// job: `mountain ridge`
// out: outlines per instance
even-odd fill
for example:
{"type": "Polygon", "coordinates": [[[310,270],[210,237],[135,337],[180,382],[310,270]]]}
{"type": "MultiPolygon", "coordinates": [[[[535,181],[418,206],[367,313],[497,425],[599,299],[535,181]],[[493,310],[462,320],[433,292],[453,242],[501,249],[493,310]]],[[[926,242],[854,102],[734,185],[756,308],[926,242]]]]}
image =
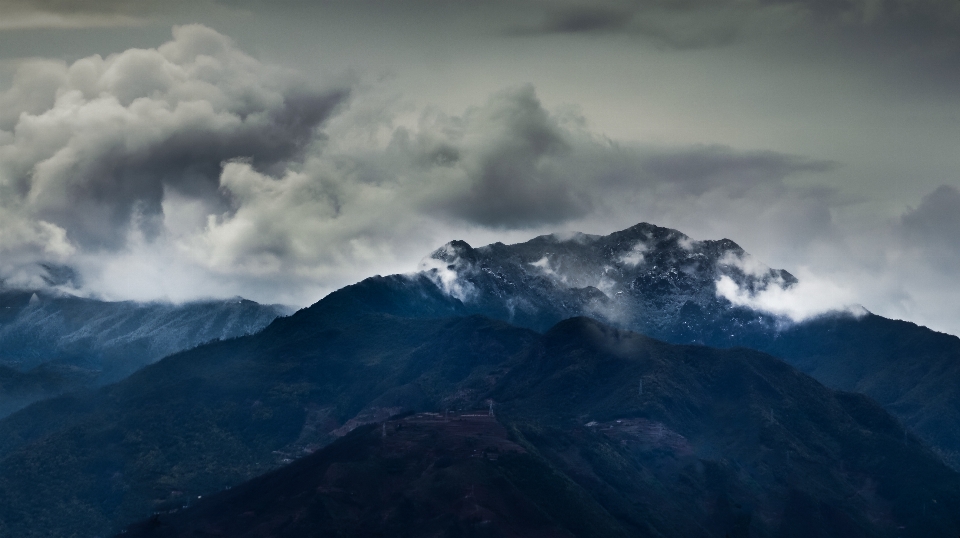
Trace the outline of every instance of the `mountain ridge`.
{"type": "MultiPolygon", "coordinates": [[[[445,308],[464,313],[478,313],[541,331],[566,318],[585,315],[615,326],[679,344],[695,343],[724,348],[740,346],[768,352],[787,361],[831,387],[866,394],[876,399],[939,451],[956,470],[960,464],[960,340],[904,321],[889,320],[862,309],[831,311],[800,321],[734,304],[717,292],[716,281],[727,277],[742,291],[753,295],[773,285],[787,291],[799,282],[789,271],[768,268],[730,240],[696,241],[676,230],[643,223],[603,237],[583,234],[544,235],[516,245],[495,244],[474,248],[461,241],[449,242],[426,258],[419,271],[402,284],[388,279],[367,284],[409,292],[411,304],[435,292],[430,284],[450,298],[445,308]],[[831,335],[839,331],[846,336],[841,339],[831,335]]],[[[440,309],[440,301],[429,308],[440,309]]]]}
{"type": "MultiPolygon", "coordinates": [[[[534,458],[527,464],[549,469],[569,482],[576,496],[598,504],[608,516],[605,524],[622,535],[703,536],[892,536],[923,536],[960,528],[953,506],[960,506],[960,478],[878,406],[862,395],[834,392],[769,355],[746,349],[718,350],[697,345],[677,346],[601,324],[589,318],[572,318],[537,336],[500,325],[504,333],[525,334],[540,344],[519,346],[520,354],[505,363],[494,361],[481,390],[462,402],[472,410],[492,400],[497,419],[511,432],[510,439],[534,458]],[[924,499],[937,499],[924,517],[918,516],[924,499]]],[[[331,456],[329,451],[358,455],[395,434],[398,418],[366,427],[262,479],[198,501],[195,507],[163,515],[130,529],[133,536],[199,536],[201,532],[228,532],[230,522],[244,520],[240,536],[295,535],[306,515],[330,510],[330,494],[354,499],[349,511],[361,510],[369,532],[383,532],[377,521],[396,521],[397,510],[418,514],[410,521],[434,521],[424,515],[437,467],[458,469],[472,461],[468,451],[441,462],[440,455],[448,453],[442,432],[427,444],[410,446],[336,471],[302,471],[331,456]],[[356,474],[368,466],[393,469],[378,480],[404,473],[402,493],[370,497],[370,475],[356,474]],[[320,503],[306,512],[301,502],[320,503]],[[329,482],[331,476],[343,477],[341,482],[329,482]]],[[[460,333],[447,342],[469,340],[468,348],[491,349],[482,335],[497,325],[482,317],[425,320],[428,325],[474,327],[480,332],[460,333]]],[[[545,503],[546,477],[537,474],[524,502],[545,503]]],[[[462,515],[443,523],[466,532],[482,522],[462,515]]],[[[333,515],[317,527],[327,531],[357,528],[333,515]]],[[[448,483],[452,491],[469,492],[475,478],[448,483]]],[[[433,404],[437,420],[446,415],[441,399],[433,404]]],[[[475,448],[479,452],[489,440],[481,435],[475,448]]],[[[488,472],[508,472],[495,464],[488,472]]],[[[481,505],[490,508],[490,495],[481,505]]]]}
{"type": "Polygon", "coordinates": [[[0,290],[0,381],[6,390],[0,400],[0,416],[4,416],[34,401],[66,392],[103,385],[120,379],[166,355],[213,340],[234,337],[258,331],[278,317],[291,313],[290,308],[279,305],[263,305],[241,298],[199,301],[177,304],[160,302],[140,303],[132,301],[110,302],[39,290],[0,290]]]}
{"type": "MultiPolygon", "coordinates": [[[[332,293],[314,305],[273,323],[255,335],[215,342],[169,356],[116,384],[94,391],[37,403],[0,421],[0,532],[24,537],[109,532],[185,497],[206,496],[317,451],[352,430],[407,410],[475,409],[494,399],[497,416],[525,449],[599,503],[625,529],[654,529],[666,536],[737,533],[748,517],[755,535],[895,536],[902,525],[915,537],[960,530],[960,477],[944,463],[943,442],[933,450],[867,397],[828,389],[783,361],[750,347],[680,345],[574,314],[595,295],[569,293],[546,313],[516,308],[530,325],[560,317],[542,333],[500,320],[508,294],[460,300],[443,288],[443,265],[417,274],[372,277],[332,293]]],[[[839,356],[838,340],[864,367],[861,342],[871,331],[883,333],[891,321],[871,315],[827,319],[837,327],[806,326],[810,332],[777,332],[783,350],[822,364],[839,356]],[[824,334],[842,335],[837,339],[816,339],[824,334]]],[[[484,282],[500,282],[491,290],[522,291],[525,277],[546,305],[556,278],[537,265],[544,253],[533,249],[512,262],[477,268],[477,291],[484,282]]],[[[763,344],[766,327],[783,327],[754,313],[737,307],[712,312],[723,322],[744,320],[743,334],[763,344]]],[[[690,275],[665,264],[653,277],[674,275],[647,300],[684,311],[669,294],[690,275]]],[[[672,252],[688,256],[679,236],[663,237],[672,252]]],[[[935,341],[925,353],[933,360],[942,349],[935,341]]],[[[929,333],[916,328],[918,340],[929,343],[929,333]]],[[[786,283],[786,276],[765,272],[768,278],[786,283]]],[[[879,361],[898,360],[901,349],[879,361]]],[[[709,328],[710,316],[693,321],[709,328]]],[[[633,252],[633,245],[623,245],[618,254],[633,252]]],[[[566,266],[543,264],[555,272],[566,266]]],[[[554,249],[554,238],[541,243],[554,249]]]]}

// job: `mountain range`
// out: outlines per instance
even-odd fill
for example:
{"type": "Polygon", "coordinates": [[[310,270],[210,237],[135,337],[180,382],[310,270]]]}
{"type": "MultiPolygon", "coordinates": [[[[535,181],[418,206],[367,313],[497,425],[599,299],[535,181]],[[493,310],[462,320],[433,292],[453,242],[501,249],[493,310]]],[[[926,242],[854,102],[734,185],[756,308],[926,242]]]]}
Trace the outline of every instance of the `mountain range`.
{"type": "Polygon", "coordinates": [[[80,297],[52,291],[0,289],[0,416],[6,415],[34,401],[63,393],[97,386],[116,381],[169,354],[213,340],[232,338],[257,332],[279,316],[291,314],[293,309],[280,305],[263,305],[242,298],[190,302],[182,304],[161,303],[113,302],[80,297]]]}
{"type": "Polygon", "coordinates": [[[610,325],[659,338],[672,343],[751,348],[777,356],[832,388],[865,394],[876,400],[928,443],[955,469],[960,469],[960,338],[933,331],[909,322],[883,318],[857,306],[841,311],[826,312],[802,322],[735,304],[718,292],[718,282],[728,281],[744,294],[755,294],[773,287],[789,289],[798,282],[791,273],[766,267],[730,240],[696,241],[675,230],[644,223],[606,236],[579,234],[542,236],[518,245],[495,244],[477,248],[456,240],[438,249],[423,262],[419,274],[369,279],[363,283],[371,298],[390,297],[393,304],[378,305],[407,315],[480,314],[542,332],[562,319],[586,315],[610,325]]]}
{"type": "MultiPolygon", "coordinates": [[[[189,501],[192,506],[162,513],[131,530],[133,536],[304,536],[308,535],[509,536],[948,536],[960,528],[960,483],[957,476],[877,405],[860,395],[832,391],[771,356],[743,349],[719,350],[698,346],[676,346],[578,317],[562,322],[540,335],[477,317],[416,323],[422,327],[433,325],[447,352],[436,369],[410,366],[432,355],[433,348],[414,351],[419,360],[401,361],[410,381],[396,391],[379,396],[374,405],[400,409],[414,404],[441,411],[391,419],[353,432],[296,463],[224,492],[189,501]],[[493,427],[484,402],[490,402],[503,429],[493,427]],[[447,406],[480,411],[448,413],[447,406]],[[440,391],[442,380],[458,384],[440,391]]],[[[380,318],[387,326],[408,321],[380,318]]]]}
{"type": "Polygon", "coordinates": [[[951,363],[955,338],[859,311],[834,313],[800,323],[732,304],[716,291],[723,277],[754,294],[769,286],[795,286],[793,275],[754,263],[733,241],[695,242],[675,231],[644,224],[609,236],[543,236],[527,243],[476,248],[455,241],[429,256],[418,273],[370,278],[340,290],[253,335],[210,343],[173,354],[110,386],[36,403],[0,421],[0,536],[92,536],[121,531],[124,536],[274,536],[333,535],[588,536],[952,536],[960,533],[960,475],[948,465],[957,409],[949,389],[951,370],[925,370],[951,363]],[[916,419],[943,411],[943,427],[916,419]],[[943,392],[928,400],[910,390],[943,392]],[[909,391],[910,372],[924,375],[909,391]],[[869,394],[883,386],[889,400],[869,394]]]}

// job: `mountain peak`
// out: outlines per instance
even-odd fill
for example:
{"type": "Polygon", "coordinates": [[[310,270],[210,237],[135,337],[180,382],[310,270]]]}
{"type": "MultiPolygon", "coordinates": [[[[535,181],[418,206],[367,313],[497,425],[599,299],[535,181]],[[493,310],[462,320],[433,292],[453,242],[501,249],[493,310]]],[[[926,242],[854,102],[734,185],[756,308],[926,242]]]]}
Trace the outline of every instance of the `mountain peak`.
{"type": "MultiPolygon", "coordinates": [[[[463,302],[471,310],[544,331],[561,319],[578,316],[589,316],[615,326],[636,329],[653,336],[669,339],[668,331],[702,325],[737,308],[718,293],[717,283],[724,277],[746,293],[755,294],[773,286],[785,288],[797,282],[787,271],[774,270],[754,259],[732,240],[698,241],[676,230],[644,222],[605,236],[572,232],[539,236],[524,243],[509,245],[496,243],[475,249],[463,241],[451,241],[435,251],[421,262],[420,271],[448,295],[463,302]]],[[[777,323],[774,316],[759,316],[742,308],[745,318],[769,324],[777,323]]]]}
{"type": "Polygon", "coordinates": [[[475,249],[465,241],[461,240],[453,240],[440,247],[430,254],[428,258],[449,263],[456,263],[459,259],[464,259],[471,261],[476,258],[475,249]]]}

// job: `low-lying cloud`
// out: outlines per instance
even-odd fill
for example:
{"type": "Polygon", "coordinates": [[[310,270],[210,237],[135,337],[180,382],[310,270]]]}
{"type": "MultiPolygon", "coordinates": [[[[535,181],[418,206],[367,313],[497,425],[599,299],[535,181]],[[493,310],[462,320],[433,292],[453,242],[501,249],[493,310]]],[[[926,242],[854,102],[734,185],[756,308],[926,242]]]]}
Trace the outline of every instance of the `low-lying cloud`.
{"type": "Polygon", "coordinates": [[[718,261],[718,266],[726,272],[732,269],[745,278],[741,280],[751,285],[742,285],[728,274],[722,274],[715,282],[717,296],[724,298],[735,305],[749,308],[798,322],[833,312],[844,312],[858,316],[865,314],[866,310],[858,304],[852,289],[817,275],[806,266],[799,267],[799,277],[774,270],[750,253],[744,252],[727,251],[718,261]]]}
{"type": "Polygon", "coordinates": [[[852,290],[834,282],[817,277],[808,270],[802,268],[799,272],[799,282],[789,286],[773,282],[760,290],[752,291],[741,288],[730,276],[721,276],[716,283],[716,294],[736,305],[787,318],[796,323],[831,312],[846,312],[858,316],[866,313],[865,309],[858,304],[852,290]]]}

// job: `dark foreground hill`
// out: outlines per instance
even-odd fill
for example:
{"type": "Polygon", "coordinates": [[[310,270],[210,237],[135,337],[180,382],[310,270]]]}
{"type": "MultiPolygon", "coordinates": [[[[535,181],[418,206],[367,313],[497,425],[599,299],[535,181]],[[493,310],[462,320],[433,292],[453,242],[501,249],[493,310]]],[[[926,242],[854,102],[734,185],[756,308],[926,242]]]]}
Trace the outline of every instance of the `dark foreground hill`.
{"type": "MultiPolygon", "coordinates": [[[[257,335],[211,344],[173,355],[97,392],[41,402],[0,421],[0,536],[101,536],[158,511],[169,511],[183,501],[222,491],[323,447],[357,427],[409,410],[441,412],[485,408],[490,399],[511,440],[551,473],[536,473],[515,495],[538,506],[559,528],[585,535],[552,516],[548,498],[550,480],[563,480],[573,498],[587,499],[605,512],[598,518],[632,535],[703,536],[788,536],[797,527],[807,536],[952,536],[960,530],[960,478],[878,406],[860,396],[834,392],[773,357],[752,351],[672,345],[579,318],[563,322],[543,335],[482,317],[417,319],[345,309],[341,294],[275,323],[257,335]]],[[[392,496],[368,510],[391,512],[404,499],[392,496]]],[[[414,448],[413,460],[430,462],[414,448]]]]}
{"type": "Polygon", "coordinates": [[[118,380],[164,356],[213,340],[231,338],[257,332],[279,316],[291,313],[289,308],[278,305],[263,305],[241,298],[192,302],[177,305],[165,303],[110,302],[46,292],[4,290],[0,286],[0,416],[4,416],[34,401],[74,390],[97,386],[118,380]]]}
{"type": "Polygon", "coordinates": [[[173,538],[216,535],[243,538],[326,536],[513,536],[520,537],[625,536],[621,525],[584,491],[508,438],[506,429],[488,414],[419,414],[361,427],[327,448],[283,468],[206,499],[191,500],[191,508],[167,510],[129,529],[122,537],[173,538]]]}
{"type": "Polygon", "coordinates": [[[958,478],[904,433],[884,411],[862,396],[832,392],[768,356],[744,350],[716,351],[705,348],[672,346],[577,318],[554,327],[526,359],[514,365],[486,395],[496,399],[499,420],[509,428],[509,434],[482,415],[422,414],[367,427],[294,464],[173,513],[163,513],[131,529],[134,536],[303,536],[307,535],[512,536],[952,536],[960,527],[958,478]]]}

